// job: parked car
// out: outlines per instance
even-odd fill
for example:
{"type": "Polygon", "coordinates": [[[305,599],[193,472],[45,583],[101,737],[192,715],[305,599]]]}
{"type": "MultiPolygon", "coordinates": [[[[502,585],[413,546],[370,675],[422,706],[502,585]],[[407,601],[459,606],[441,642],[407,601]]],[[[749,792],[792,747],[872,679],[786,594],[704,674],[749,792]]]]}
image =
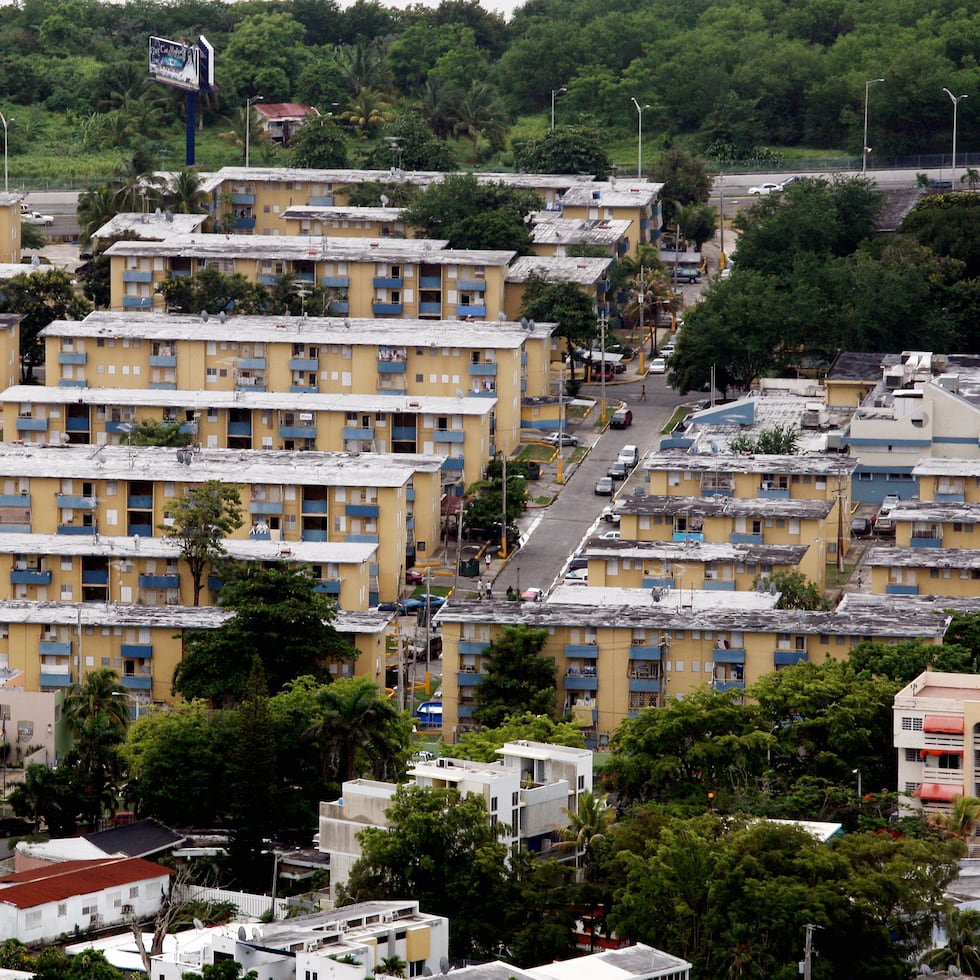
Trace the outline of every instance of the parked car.
{"type": "Polygon", "coordinates": [[[544,590],[537,587],[532,587],[522,591],[520,598],[525,601],[542,601],[544,597],[544,590]]]}
{"type": "Polygon", "coordinates": [[[588,573],[587,569],[578,569],[568,573],[563,580],[564,584],[575,585],[587,585],[588,581],[588,573]]]}
{"type": "Polygon", "coordinates": [[[608,508],[603,512],[602,517],[603,521],[609,524],[619,525],[621,521],[621,513],[613,508],[608,508]]]}
{"type": "Polygon", "coordinates": [[[701,281],[701,274],[700,269],[679,267],[671,270],[671,278],[674,283],[695,283],[701,281]]]}
{"type": "Polygon", "coordinates": [[[608,476],[604,476],[599,479],[595,486],[595,495],[606,496],[612,496],[614,491],[614,482],[612,478],[608,476]]]}
{"type": "Polygon", "coordinates": [[[620,409],[614,413],[610,421],[610,428],[615,429],[623,429],[628,428],[632,423],[634,417],[630,409],[620,409]]]}
{"type": "Polygon", "coordinates": [[[869,535],[872,530],[872,526],[871,522],[868,518],[860,517],[851,519],[850,526],[851,535],[857,537],[863,537],[869,535]]]}
{"type": "Polygon", "coordinates": [[[404,603],[400,602],[383,602],[378,604],[377,609],[382,612],[395,612],[401,615],[406,614],[406,609],[404,603]]]}
{"type": "Polygon", "coordinates": [[[621,374],[625,373],[626,369],[626,362],[620,360],[613,363],[613,369],[615,374],[621,374]]]}
{"type": "Polygon", "coordinates": [[[673,356],[675,349],[673,343],[669,343],[660,348],[659,352],[659,356],[666,361],[673,356]]]}
{"type": "Polygon", "coordinates": [[[569,571],[573,571],[581,569],[587,569],[588,565],[588,559],[580,556],[572,559],[569,564],[569,571]]]}
{"type": "Polygon", "coordinates": [[[558,446],[560,441],[561,446],[576,446],[580,443],[578,437],[573,434],[564,431],[560,433],[556,432],[550,433],[543,438],[542,441],[548,443],[558,446]]]}
{"type": "Polygon", "coordinates": [[[621,537],[621,532],[617,530],[611,530],[605,532],[599,536],[601,540],[619,540],[621,537]]]}
{"type": "Polygon", "coordinates": [[[406,612],[415,612],[420,609],[425,608],[427,604],[432,610],[436,610],[442,607],[446,601],[445,597],[433,594],[410,597],[402,602],[406,612]]]}
{"type": "Polygon", "coordinates": [[[604,378],[607,382],[613,380],[615,372],[612,362],[604,361],[600,361],[592,363],[590,371],[590,380],[593,382],[599,382],[604,378]]]}
{"type": "Polygon", "coordinates": [[[425,579],[425,575],[421,572],[415,569],[407,569],[405,575],[405,582],[410,585],[415,584],[421,584],[425,579]]]}
{"type": "Polygon", "coordinates": [[[621,480],[626,478],[629,474],[629,469],[623,462],[615,461],[608,466],[606,475],[614,480],[621,480]]]}
{"type": "Polygon", "coordinates": [[[666,360],[663,356],[655,358],[651,361],[647,372],[654,375],[662,375],[666,373],[666,360]]]}

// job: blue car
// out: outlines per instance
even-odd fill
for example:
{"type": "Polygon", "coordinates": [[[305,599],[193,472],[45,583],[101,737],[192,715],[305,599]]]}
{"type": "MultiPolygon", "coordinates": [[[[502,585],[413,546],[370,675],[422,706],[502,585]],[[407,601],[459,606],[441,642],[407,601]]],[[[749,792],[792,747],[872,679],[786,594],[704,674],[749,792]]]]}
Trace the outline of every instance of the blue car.
{"type": "Polygon", "coordinates": [[[403,601],[402,604],[407,612],[415,612],[426,607],[426,598],[430,609],[435,610],[439,609],[446,601],[445,597],[432,594],[427,596],[411,597],[403,601]]]}

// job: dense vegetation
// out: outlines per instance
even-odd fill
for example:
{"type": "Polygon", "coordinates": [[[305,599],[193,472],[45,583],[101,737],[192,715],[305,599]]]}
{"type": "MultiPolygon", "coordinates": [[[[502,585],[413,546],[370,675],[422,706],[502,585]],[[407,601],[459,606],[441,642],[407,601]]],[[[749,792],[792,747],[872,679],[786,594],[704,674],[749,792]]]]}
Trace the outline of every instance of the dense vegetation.
{"type": "MultiPolygon", "coordinates": [[[[163,165],[174,167],[182,158],[184,96],[147,80],[147,39],[150,34],[193,40],[202,33],[215,45],[218,90],[201,98],[200,162],[210,168],[242,160],[246,99],[262,96],[266,102],[300,101],[314,105],[329,119],[318,151],[339,152],[333,121],[347,137],[352,162],[417,168],[435,163],[514,165],[548,158],[553,149],[540,143],[554,100],[557,124],[597,132],[623,168],[633,169],[637,117],[631,98],[643,107],[648,159],[679,140],[717,160],[771,159],[771,148],[816,147],[853,156],[860,154],[866,80],[885,78],[871,90],[874,156],[947,151],[951,108],[942,88],[972,94],[980,89],[976,52],[980,12],[966,4],[953,9],[930,0],[765,4],[621,0],[529,0],[508,23],[473,0],[446,0],[437,8],[398,10],[362,0],[343,10],[334,0],[280,0],[270,3],[193,0],[100,3],[95,0],[29,0],[0,8],[0,87],[9,124],[12,174],[22,176],[106,175],[106,160],[121,168],[138,145],[148,145],[163,165]],[[419,157],[418,128],[400,129],[413,113],[433,140],[419,157]]],[[[959,146],[967,151],[978,139],[977,113],[969,100],[959,110],[959,146]]],[[[603,158],[591,152],[579,164],[602,172],[603,158]]],[[[253,159],[272,162],[277,152],[267,147],[253,159]]]]}

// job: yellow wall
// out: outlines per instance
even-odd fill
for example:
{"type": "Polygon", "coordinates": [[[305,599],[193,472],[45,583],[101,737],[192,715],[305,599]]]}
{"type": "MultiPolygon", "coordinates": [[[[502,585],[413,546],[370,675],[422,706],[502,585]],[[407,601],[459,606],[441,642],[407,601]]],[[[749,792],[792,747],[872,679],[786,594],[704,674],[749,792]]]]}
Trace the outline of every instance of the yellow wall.
{"type": "MultiPolygon", "coordinates": [[[[19,263],[21,259],[21,227],[21,215],[19,201],[12,195],[4,195],[5,203],[0,203],[0,240],[3,244],[0,248],[0,263],[19,263]]],[[[25,267],[25,271],[29,271],[29,267],[25,267]]]]}

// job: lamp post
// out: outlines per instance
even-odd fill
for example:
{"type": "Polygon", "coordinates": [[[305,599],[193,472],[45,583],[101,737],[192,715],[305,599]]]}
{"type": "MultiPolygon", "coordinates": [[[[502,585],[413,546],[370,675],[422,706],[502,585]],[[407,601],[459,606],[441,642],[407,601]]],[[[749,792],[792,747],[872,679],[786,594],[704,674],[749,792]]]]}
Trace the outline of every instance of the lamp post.
{"type": "Polygon", "coordinates": [[[965,94],[956,97],[949,89],[944,87],[943,90],[949,97],[953,105],[952,149],[952,175],[955,180],[956,164],[957,123],[957,112],[959,102],[969,96],[965,94]]]}
{"type": "Polygon", "coordinates": [[[245,149],[245,167],[249,168],[250,150],[250,129],[251,109],[254,104],[264,99],[263,95],[257,95],[247,99],[246,106],[245,149]]]}
{"type": "Polygon", "coordinates": [[[566,87],[563,86],[557,89],[551,90],[551,107],[550,128],[552,131],[555,127],[555,104],[556,96],[567,91],[566,87]]]}
{"type": "Polygon", "coordinates": [[[857,790],[859,798],[863,798],[862,785],[862,774],[860,769],[856,768],[852,770],[852,774],[855,774],[857,777],[857,790]]]}
{"type": "MultiPolygon", "coordinates": [[[[2,122],[4,137],[4,188],[5,194],[8,190],[8,120],[1,111],[0,114],[0,122],[2,122]]],[[[9,121],[13,122],[13,116],[9,121]]]]}
{"type": "Polygon", "coordinates": [[[638,180],[642,175],[642,119],[643,111],[651,106],[647,104],[641,106],[635,98],[631,96],[631,100],[638,114],[638,159],[637,174],[638,180]]]}
{"type": "Polygon", "coordinates": [[[869,97],[870,87],[874,84],[884,82],[884,78],[869,79],[865,83],[864,117],[862,151],[862,175],[866,172],[867,157],[871,149],[867,144],[868,138],[868,119],[869,97]]]}

